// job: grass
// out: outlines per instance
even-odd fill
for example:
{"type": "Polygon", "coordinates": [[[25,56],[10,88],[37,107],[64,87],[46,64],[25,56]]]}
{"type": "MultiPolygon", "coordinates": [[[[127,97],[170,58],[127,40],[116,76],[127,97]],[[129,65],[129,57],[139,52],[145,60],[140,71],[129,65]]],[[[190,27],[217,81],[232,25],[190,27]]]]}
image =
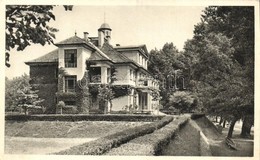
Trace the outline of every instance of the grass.
{"type": "Polygon", "coordinates": [[[168,156],[200,156],[200,152],[199,148],[200,142],[199,132],[194,128],[192,120],[191,120],[177,132],[175,137],[171,139],[169,144],[163,149],[161,155],[168,156]]]}
{"type": "Polygon", "coordinates": [[[101,155],[115,147],[117,147],[121,145],[122,144],[126,143],[131,140],[144,135],[154,132],[154,131],[163,127],[169,123],[173,120],[173,117],[169,117],[167,116],[157,121],[149,124],[145,124],[141,126],[137,126],[132,128],[128,128],[119,132],[103,137],[100,138],[94,141],[80,145],[72,147],[69,149],[54,153],[54,154],[71,155],[101,155]]]}
{"type": "Polygon", "coordinates": [[[101,137],[121,131],[127,128],[130,128],[146,124],[151,122],[119,122],[97,121],[80,121],[76,122],[56,121],[27,121],[23,122],[11,121],[6,121],[5,126],[5,136],[14,137],[24,137],[47,138],[94,138],[101,137]]]}
{"type": "Polygon", "coordinates": [[[95,140],[95,138],[41,138],[21,137],[5,137],[5,149],[4,149],[6,154],[49,154],[53,152],[58,152],[62,150],[70,148],[70,147],[91,141],[95,140]]]}

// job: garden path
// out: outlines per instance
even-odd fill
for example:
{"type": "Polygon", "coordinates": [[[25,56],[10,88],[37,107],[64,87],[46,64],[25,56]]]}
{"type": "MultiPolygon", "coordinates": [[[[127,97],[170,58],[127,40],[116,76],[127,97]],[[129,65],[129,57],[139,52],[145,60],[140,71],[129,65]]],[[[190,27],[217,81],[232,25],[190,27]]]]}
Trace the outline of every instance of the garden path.
{"type": "Polygon", "coordinates": [[[42,138],[22,137],[7,137],[9,136],[5,137],[5,154],[48,154],[61,151],[69,148],[76,145],[80,145],[80,144],[95,140],[96,138],[42,138]]]}

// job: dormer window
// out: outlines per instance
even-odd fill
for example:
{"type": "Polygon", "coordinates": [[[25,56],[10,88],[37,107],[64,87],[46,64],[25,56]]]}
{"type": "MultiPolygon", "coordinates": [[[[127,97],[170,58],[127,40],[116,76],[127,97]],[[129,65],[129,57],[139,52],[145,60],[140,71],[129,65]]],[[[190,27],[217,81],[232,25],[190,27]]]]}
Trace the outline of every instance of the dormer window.
{"type": "Polygon", "coordinates": [[[65,55],[65,67],[68,68],[76,68],[77,66],[77,49],[67,49],[64,51],[65,55]]]}

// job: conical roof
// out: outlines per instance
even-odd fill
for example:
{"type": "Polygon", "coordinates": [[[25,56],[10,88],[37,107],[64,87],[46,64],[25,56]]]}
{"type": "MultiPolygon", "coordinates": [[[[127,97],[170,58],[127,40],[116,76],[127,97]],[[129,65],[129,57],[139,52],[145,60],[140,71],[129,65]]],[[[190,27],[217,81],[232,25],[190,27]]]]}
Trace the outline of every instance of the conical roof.
{"type": "Polygon", "coordinates": [[[111,31],[112,30],[108,24],[107,23],[103,23],[98,30],[101,31],[99,30],[107,29],[111,31]]]}

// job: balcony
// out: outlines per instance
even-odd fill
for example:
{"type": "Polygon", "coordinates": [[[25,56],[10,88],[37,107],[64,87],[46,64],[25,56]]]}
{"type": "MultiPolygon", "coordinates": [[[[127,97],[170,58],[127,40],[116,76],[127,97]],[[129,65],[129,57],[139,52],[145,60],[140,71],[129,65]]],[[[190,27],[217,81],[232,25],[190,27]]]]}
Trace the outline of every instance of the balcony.
{"type": "Polygon", "coordinates": [[[138,81],[137,79],[136,87],[138,88],[140,88],[147,89],[145,88],[149,89],[147,88],[152,89],[159,89],[159,87],[158,82],[155,81],[151,79],[140,79],[138,81]]]}

